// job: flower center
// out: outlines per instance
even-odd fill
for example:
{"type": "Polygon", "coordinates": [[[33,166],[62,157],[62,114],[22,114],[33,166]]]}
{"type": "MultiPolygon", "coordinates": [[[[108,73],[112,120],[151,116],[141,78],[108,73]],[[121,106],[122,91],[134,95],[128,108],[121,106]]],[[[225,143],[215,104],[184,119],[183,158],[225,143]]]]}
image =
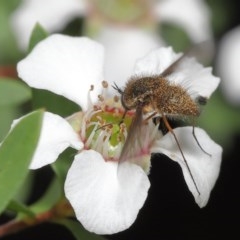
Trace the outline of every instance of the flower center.
{"type": "Polygon", "coordinates": [[[112,110],[105,108],[104,111],[101,109],[95,109],[86,115],[85,124],[85,130],[83,127],[81,132],[81,136],[85,136],[85,141],[83,138],[84,144],[86,149],[93,149],[101,153],[106,160],[118,160],[120,156],[122,148],[127,136],[127,123],[130,124],[131,120],[131,116],[126,116],[123,123],[121,123],[122,117],[123,116],[122,111],[117,111],[120,109],[112,109],[112,110]]]}
{"type": "MultiPolygon", "coordinates": [[[[108,85],[104,80],[102,94],[98,96],[98,103],[92,104],[90,100],[90,106],[88,110],[84,112],[80,112],[76,114],[77,116],[70,119],[70,123],[77,132],[78,132],[81,139],[84,143],[84,149],[92,149],[100,153],[106,161],[119,161],[122,151],[122,150],[127,138],[129,129],[135,114],[134,110],[132,111],[128,111],[123,120],[124,110],[118,96],[108,97],[107,91],[108,85]],[[79,119],[76,121],[72,119],[79,119]],[[74,126],[81,126],[79,128],[74,126]]],[[[140,130],[135,139],[130,143],[129,152],[124,160],[133,162],[139,165],[148,172],[150,155],[150,149],[156,138],[159,137],[158,124],[154,124],[150,118],[150,120],[141,122],[140,130]]],[[[91,90],[93,90],[92,86],[91,90]]]]}
{"type": "MultiPolygon", "coordinates": [[[[120,156],[122,148],[127,137],[127,130],[130,125],[133,114],[133,112],[127,113],[123,121],[122,121],[124,110],[117,96],[112,97],[108,97],[108,84],[105,80],[101,83],[103,87],[102,94],[98,96],[98,102],[94,104],[90,103],[89,105],[91,105],[87,111],[83,113],[81,122],[81,126],[79,130],[79,134],[81,139],[84,143],[85,149],[92,149],[102,154],[105,160],[109,161],[117,161],[120,156]]],[[[93,89],[92,85],[90,93],[93,89]]]]}

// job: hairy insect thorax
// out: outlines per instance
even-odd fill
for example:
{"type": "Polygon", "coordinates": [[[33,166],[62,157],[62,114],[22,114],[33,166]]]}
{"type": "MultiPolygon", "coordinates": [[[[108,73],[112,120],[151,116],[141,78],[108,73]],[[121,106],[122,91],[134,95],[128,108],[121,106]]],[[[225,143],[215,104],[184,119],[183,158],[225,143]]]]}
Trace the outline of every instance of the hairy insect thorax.
{"type": "Polygon", "coordinates": [[[174,85],[170,84],[166,78],[159,76],[152,76],[154,77],[132,78],[128,81],[125,88],[123,92],[122,101],[124,106],[129,109],[134,109],[141,104],[144,112],[150,112],[155,111],[159,113],[172,116],[176,115],[193,116],[198,116],[200,113],[199,105],[192,99],[185,89],[178,85],[174,85]]]}

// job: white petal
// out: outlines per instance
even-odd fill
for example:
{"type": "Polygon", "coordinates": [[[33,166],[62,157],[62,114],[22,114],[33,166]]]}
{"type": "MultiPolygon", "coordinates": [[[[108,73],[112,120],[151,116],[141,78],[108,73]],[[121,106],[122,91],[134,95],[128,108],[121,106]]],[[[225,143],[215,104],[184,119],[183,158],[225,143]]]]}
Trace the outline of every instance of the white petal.
{"type": "Polygon", "coordinates": [[[218,177],[220,168],[221,160],[222,148],[210,139],[204,130],[195,127],[196,136],[201,146],[207,153],[211,154],[211,157],[202,151],[194,139],[192,133],[192,127],[182,127],[174,129],[177,138],[185,157],[194,179],[201,194],[199,195],[189,172],[181,154],[177,146],[176,142],[171,133],[166,134],[163,138],[156,142],[156,145],[152,148],[152,152],[158,152],[162,153],[166,155],[173,160],[179,163],[183,171],[184,177],[189,189],[192,193],[197,203],[200,207],[204,207],[207,203],[212,189],[218,177]]]}
{"type": "Polygon", "coordinates": [[[216,77],[212,75],[212,68],[210,67],[202,67],[204,66],[200,64],[193,58],[186,58],[179,66],[176,70],[175,73],[169,76],[168,79],[170,82],[181,85],[191,96],[193,100],[194,99],[199,96],[200,96],[204,97],[208,99],[218,86],[220,82],[220,78],[216,77]]]}
{"type": "Polygon", "coordinates": [[[235,104],[240,104],[240,83],[239,79],[240,73],[240,69],[239,65],[240,59],[240,26],[238,26],[226,34],[220,42],[218,58],[217,59],[217,70],[221,77],[222,77],[222,81],[223,91],[226,96],[228,100],[235,104]]]}
{"type": "MultiPolygon", "coordinates": [[[[87,109],[88,99],[88,94],[91,84],[93,84],[97,92],[100,91],[101,86],[101,82],[103,79],[103,71],[104,51],[103,46],[92,40],[84,37],[73,37],[56,34],[51,36],[39,43],[27,57],[18,63],[17,67],[19,75],[26,83],[32,87],[51,91],[57,94],[62,95],[80,105],[83,109],[87,109]]],[[[94,92],[93,97],[96,97],[92,100],[96,100],[98,94],[94,92]]]]}
{"type": "Polygon", "coordinates": [[[135,220],[140,209],[144,204],[150,184],[146,175],[142,169],[138,166],[127,162],[122,164],[120,168],[118,168],[118,162],[106,162],[99,153],[92,150],[84,151],[76,156],[74,162],[69,170],[65,184],[65,191],[66,195],[73,207],[75,211],[77,219],[81,222],[86,229],[97,234],[112,234],[127,229],[135,220]]]}
{"type": "Polygon", "coordinates": [[[169,66],[176,60],[181,56],[181,54],[177,54],[173,51],[171,47],[167,47],[167,48],[162,47],[155,50],[153,50],[145,56],[136,61],[136,63],[134,69],[134,74],[139,75],[148,76],[160,74],[169,66]]]}
{"type": "Polygon", "coordinates": [[[155,8],[156,14],[159,18],[160,22],[168,22],[176,24],[183,28],[189,35],[192,40],[196,42],[200,42],[212,38],[211,23],[210,19],[211,15],[208,7],[203,0],[163,0],[158,3],[155,8]]]}
{"type": "MultiPolygon", "coordinates": [[[[111,83],[115,82],[119,87],[123,86],[126,81],[132,73],[134,65],[136,60],[151,50],[161,46],[163,43],[161,39],[156,35],[154,33],[145,31],[135,28],[128,28],[112,27],[108,26],[103,28],[96,38],[96,40],[104,45],[106,50],[105,73],[106,80],[111,84],[111,83]]],[[[113,90],[112,88],[108,90],[113,90]]],[[[113,92],[116,94],[116,91],[113,92]]]]}
{"type": "MultiPolygon", "coordinates": [[[[55,162],[61,152],[62,153],[67,147],[72,147],[78,150],[83,147],[82,141],[81,143],[78,136],[74,131],[67,121],[61,117],[55,114],[49,112],[45,112],[43,119],[41,132],[39,141],[31,163],[29,169],[37,169],[42,167],[48,164],[55,162]]],[[[11,130],[20,120],[19,118],[12,123],[11,130]]]]}
{"type": "MultiPolygon", "coordinates": [[[[199,96],[209,98],[213,92],[217,87],[220,81],[220,79],[211,74],[212,68],[205,68],[200,64],[193,58],[189,58],[185,57],[175,69],[174,73],[170,74],[167,78],[171,84],[177,84],[182,86],[191,96],[194,99],[199,96]]],[[[136,62],[135,70],[134,74],[141,76],[146,76],[159,75],[168,67],[181,56],[181,53],[177,54],[173,51],[171,47],[166,48],[161,48],[154,50],[144,57],[136,62]]]]}
{"type": "Polygon", "coordinates": [[[23,2],[12,15],[12,25],[15,33],[16,33],[19,44],[22,49],[26,49],[27,47],[31,32],[35,24],[38,22],[49,32],[56,32],[60,30],[68,24],[71,20],[84,14],[84,12],[86,9],[85,2],[82,0],[28,0],[24,0],[23,2]]]}

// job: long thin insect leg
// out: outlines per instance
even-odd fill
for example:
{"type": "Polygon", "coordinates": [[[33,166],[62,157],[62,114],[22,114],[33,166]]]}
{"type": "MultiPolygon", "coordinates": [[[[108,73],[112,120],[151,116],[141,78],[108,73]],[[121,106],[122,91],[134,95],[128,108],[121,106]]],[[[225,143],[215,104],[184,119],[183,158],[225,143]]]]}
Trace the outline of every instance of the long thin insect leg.
{"type": "Polygon", "coordinates": [[[189,166],[185,157],[182,150],[178,140],[175,134],[168,121],[165,115],[163,114],[162,113],[162,118],[163,120],[165,125],[169,131],[173,136],[176,142],[181,154],[186,165],[190,175],[192,179],[196,189],[199,195],[200,195],[200,192],[195,181],[189,166]]]}
{"type": "Polygon", "coordinates": [[[144,122],[147,122],[148,120],[153,118],[157,113],[158,112],[154,112],[150,115],[145,119],[144,118],[144,122]]]}
{"type": "Polygon", "coordinates": [[[211,157],[212,155],[205,151],[199,142],[195,133],[195,125],[191,126],[193,127],[192,132],[192,134],[197,144],[202,151],[206,154],[211,157]]]}
{"type": "Polygon", "coordinates": [[[95,132],[101,130],[99,129],[104,129],[106,127],[113,125],[112,123],[109,123],[105,124],[103,126],[99,127],[95,130],[95,132]]]}
{"type": "Polygon", "coordinates": [[[128,110],[124,109],[124,112],[122,117],[119,123],[120,126],[121,122],[122,124],[124,120],[128,110]]]}

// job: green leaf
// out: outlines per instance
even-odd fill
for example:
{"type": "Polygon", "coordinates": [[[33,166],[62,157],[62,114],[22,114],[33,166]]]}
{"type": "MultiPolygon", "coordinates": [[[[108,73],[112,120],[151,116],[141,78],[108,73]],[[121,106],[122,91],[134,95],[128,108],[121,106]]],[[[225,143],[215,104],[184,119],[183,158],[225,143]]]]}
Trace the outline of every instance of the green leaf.
{"type": "Polygon", "coordinates": [[[36,25],[34,27],[30,37],[28,51],[29,49],[29,53],[36,45],[36,44],[45,39],[48,35],[47,31],[38,23],[36,23],[36,25]]]}
{"type": "Polygon", "coordinates": [[[59,180],[56,178],[54,178],[51,183],[44,195],[36,202],[30,206],[31,211],[35,213],[36,214],[44,212],[49,210],[58,202],[62,195],[62,187],[60,184],[59,180]]]}
{"type": "Polygon", "coordinates": [[[30,217],[34,217],[35,215],[30,209],[30,208],[22,203],[21,203],[17,201],[14,200],[10,201],[10,202],[7,207],[8,210],[13,211],[17,213],[24,213],[22,214],[26,215],[30,217]]]}
{"type": "Polygon", "coordinates": [[[106,239],[101,236],[97,235],[93,233],[91,233],[84,229],[80,223],[76,221],[68,219],[60,219],[62,220],[57,220],[56,223],[60,224],[66,227],[73,235],[77,240],[103,240],[106,239]]]}
{"type": "Polygon", "coordinates": [[[198,120],[198,125],[204,129],[211,137],[213,139],[225,148],[231,147],[232,142],[232,138],[235,133],[240,131],[240,126],[239,122],[240,116],[240,112],[235,108],[228,103],[226,101],[223,97],[220,91],[218,89],[209,100],[198,120]]]}
{"type": "Polygon", "coordinates": [[[34,186],[35,171],[29,171],[22,185],[18,191],[17,190],[16,194],[13,199],[14,201],[22,203],[26,203],[32,195],[32,191],[34,186]]]}
{"type": "Polygon", "coordinates": [[[7,9],[5,10],[9,13],[12,13],[21,3],[21,1],[17,0],[10,0],[12,1],[6,0],[1,0],[0,3],[0,8],[2,8],[7,9]]]}
{"type": "Polygon", "coordinates": [[[14,196],[21,186],[28,173],[28,167],[32,158],[39,139],[40,133],[43,114],[43,110],[39,110],[32,113],[24,117],[20,121],[12,130],[1,145],[0,148],[0,209],[0,213],[4,210],[7,205],[14,196]]]}
{"type": "Polygon", "coordinates": [[[62,96],[58,95],[46,90],[34,89],[32,89],[33,95],[33,109],[45,108],[47,111],[52,112],[61,116],[65,117],[71,115],[75,112],[79,112],[80,108],[77,104],[69,100],[62,96]]]}
{"type": "Polygon", "coordinates": [[[20,114],[21,115],[23,115],[19,113],[19,108],[15,106],[1,106],[0,104],[0,142],[2,141],[7,134],[10,128],[12,120],[18,118],[20,114]]]}
{"type": "Polygon", "coordinates": [[[19,81],[13,79],[7,78],[0,78],[0,107],[2,106],[17,105],[21,104],[25,102],[31,98],[31,89],[25,84],[19,81]]]}
{"type": "Polygon", "coordinates": [[[0,0],[0,27],[1,31],[0,36],[0,47],[1,51],[0,58],[0,63],[8,64],[13,63],[15,63],[21,56],[21,54],[18,48],[15,36],[13,33],[12,28],[10,22],[10,18],[13,12],[14,8],[18,5],[20,1],[14,0],[8,1],[10,0],[0,0]]]}
{"type": "Polygon", "coordinates": [[[75,149],[68,148],[59,156],[58,161],[55,161],[51,166],[53,169],[56,175],[61,183],[62,187],[63,186],[66,178],[67,173],[72,163],[72,161],[77,152],[75,149]]]}
{"type": "Polygon", "coordinates": [[[184,30],[179,27],[178,27],[175,25],[165,23],[161,25],[161,35],[164,36],[165,41],[169,44],[167,45],[173,46],[174,50],[175,51],[177,52],[182,51],[189,48],[191,42],[187,34],[184,30]]]}

